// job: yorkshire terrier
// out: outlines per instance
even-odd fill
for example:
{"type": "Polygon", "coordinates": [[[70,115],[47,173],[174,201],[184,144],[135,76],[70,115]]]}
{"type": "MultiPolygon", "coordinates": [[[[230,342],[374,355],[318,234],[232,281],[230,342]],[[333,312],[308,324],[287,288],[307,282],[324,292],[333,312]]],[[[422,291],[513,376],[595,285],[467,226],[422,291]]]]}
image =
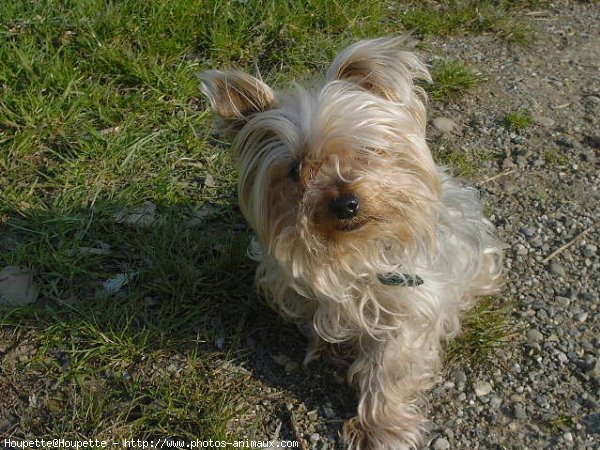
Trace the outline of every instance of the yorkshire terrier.
{"type": "Polygon", "coordinates": [[[307,88],[297,86],[288,92],[275,91],[262,81],[239,71],[209,71],[201,74],[202,88],[214,111],[220,131],[232,137],[240,171],[239,206],[257,236],[249,253],[260,262],[256,275],[257,286],[281,314],[298,324],[310,337],[306,361],[313,360],[327,343],[347,350],[345,357],[351,361],[347,377],[360,391],[357,415],[344,425],[343,439],[351,450],[396,450],[416,448],[422,443],[425,420],[419,407],[422,392],[433,384],[440,363],[441,343],[458,334],[463,312],[473,305],[475,297],[497,292],[502,286],[502,255],[504,245],[494,237],[492,224],[485,218],[477,191],[460,183],[434,162],[426,141],[425,92],[414,80],[431,80],[426,67],[410,49],[407,38],[384,38],[358,42],[342,51],[333,62],[320,86],[307,88]]]}

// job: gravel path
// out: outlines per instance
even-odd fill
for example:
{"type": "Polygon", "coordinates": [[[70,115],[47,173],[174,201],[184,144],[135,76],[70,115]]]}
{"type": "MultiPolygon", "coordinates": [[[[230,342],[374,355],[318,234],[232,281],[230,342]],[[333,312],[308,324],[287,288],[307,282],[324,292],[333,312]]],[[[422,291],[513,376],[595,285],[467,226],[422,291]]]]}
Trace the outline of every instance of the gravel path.
{"type": "Polygon", "coordinates": [[[541,30],[531,50],[509,47],[485,37],[440,40],[434,44],[434,53],[471,63],[491,77],[479,93],[458,106],[432,112],[433,116],[449,117],[458,124],[457,133],[450,138],[466,149],[487,149],[503,156],[497,161],[487,163],[487,177],[506,173],[478,186],[492,209],[492,217],[502,238],[510,245],[506,262],[509,279],[506,296],[517,301],[512,318],[520,332],[516,339],[498,354],[485,371],[464,367],[448,377],[430,396],[433,431],[431,449],[600,449],[600,326],[599,296],[600,278],[599,227],[600,193],[598,154],[600,145],[600,4],[557,2],[541,15],[533,16],[541,30]],[[522,132],[507,130],[502,124],[505,113],[524,108],[532,113],[535,123],[522,132]]]}

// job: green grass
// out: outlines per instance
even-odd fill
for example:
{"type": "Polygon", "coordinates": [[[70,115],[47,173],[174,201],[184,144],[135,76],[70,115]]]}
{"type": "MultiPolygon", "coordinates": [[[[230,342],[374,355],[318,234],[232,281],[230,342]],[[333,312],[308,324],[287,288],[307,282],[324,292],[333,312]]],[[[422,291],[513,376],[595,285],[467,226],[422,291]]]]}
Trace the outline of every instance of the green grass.
{"type": "Polygon", "coordinates": [[[544,152],[543,156],[545,161],[550,164],[557,166],[565,166],[568,164],[569,160],[568,156],[561,152],[557,149],[551,149],[544,152]]]}
{"type": "MultiPolygon", "coordinates": [[[[211,0],[35,1],[3,0],[0,21],[0,265],[29,266],[42,295],[35,305],[0,312],[1,407],[19,414],[14,437],[208,437],[235,437],[256,426],[257,417],[250,412],[263,393],[261,382],[240,369],[251,362],[245,338],[265,329],[281,337],[288,328],[263,306],[251,289],[254,267],[244,255],[250,235],[236,206],[236,172],[227,147],[212,135],[211,118],[199,96],[197,73],[207,68],[241,67],[277,83],[305,77],[325,67],[344,44],[364,37],[397,34],[409,29],[424,34],[454,34],[461,25],[465,33],[490,32],[504,39],[512,35],[487,20],[479,26],[457,2],[445,2],[427,18],[418,2],[393,2],[391,10],[376,1],[331,2],[326,0],[242,2],[211,0]],[[148,228],[117,223],[116,215],[149,201],[156,205],[157,220],[148,228]],[[138,274],[113,296],[98,295],[104,283],[120,274],[138,274]],[[440,29],[440,18],[462,13],[453,30],[440,29]],[[209,174],[215,179],[214,187],[203,183],[209,174]],[[35,409],[28,405],[33,395],[38,399],[35,409]]],[[[451,61],[433,67],[432,98],[440,101],[455,100],[483,80],[474,71],[451,61]]],[[[476,152],[464,156],[453,152],[441,156],[465,176],[473,175],[484,155],[476,152]]],[[[514,10],[507,4],[498,14],[513,18],[514,10]]]]}
{"type": "Polygon", "coordinates": [[[449,166],[452,170],[454,175],[463,178],[473,178],[480,174],[482,170],[482,163],[487,160],[491,160],[495,157],[493,153],[478,149],[457,148],[452,143],[448,142],[437,146],[433,146],[433,153],[435,161],[439,164],[449,166]]]}
{"type": "Polygon", "coordinates": [[[432,65],[431,69],[431,73],[433,81],[431,85],[424,86],[431,98],[437,101],[455,101],[471,91],[485,81],[485,77],[470,67],[458,61],[452,60],[439,60],[432,65]]]}
{"type": "Polygon", "coordinates": [[[434,35],[449,36],[456,35],[489,33],[506,41],[522,45],[529,45],[533,39],[533,31],[529,23],[520,18],[518,10],[526,5],[511,1],[444,0],[431,3],[415,1],[399,6],[400,13],[398,19],[406,29],[411,30],[422,35],[434,35]]]}
{"type": "Polygon", "coordinates": [[[446,357],[447,365],[451,367],[456,364],[463,364],[467,363],[485,366],[496,350],[505,345],[517,332],[510,320],[510,314],[514,307],[512,302],[501,303],[496,297],[481,297],[474,308],[467,313],[463,321],[462,331],[458,338],[449,342],[446,348],[446,357]]]}
{"type": "Polygon", "coordinates": [[[533,124],[533,118],[528,110],[524,109],[519,109],[521,110],[514,111],[507,114],[504,121],[506,127],[515,130],[523,130],[529,127],[533,124]]]}

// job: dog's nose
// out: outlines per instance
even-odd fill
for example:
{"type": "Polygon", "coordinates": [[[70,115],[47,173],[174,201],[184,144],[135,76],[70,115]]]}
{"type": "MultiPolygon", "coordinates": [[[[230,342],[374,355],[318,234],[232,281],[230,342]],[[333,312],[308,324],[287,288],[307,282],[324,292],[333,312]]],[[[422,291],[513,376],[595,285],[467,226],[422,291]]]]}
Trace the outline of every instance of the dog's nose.
{"type": "Polygon", "coordinates": [[[353,194],[345,194],[331,200],[330,207],[332,212],[338,219],[342,220],[346,219],[350,219],[354,217],[358,214],[359,208],[359,201],[357,197],[353,194]]]}

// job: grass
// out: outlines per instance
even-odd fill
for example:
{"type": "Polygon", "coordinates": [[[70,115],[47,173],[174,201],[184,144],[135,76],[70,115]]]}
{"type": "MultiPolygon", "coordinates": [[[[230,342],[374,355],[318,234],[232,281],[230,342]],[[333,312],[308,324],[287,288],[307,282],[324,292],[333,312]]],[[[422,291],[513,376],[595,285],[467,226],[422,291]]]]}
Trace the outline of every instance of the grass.
{"type": "Polygon", "coordinates": [[[442,0],[430,3],[414,1],[400,7],[401,12],[398,18],[405,28],[422,35],[431,35],[452,36],[456,35],[489,33],[506,41],[522,45],[529,45],[535,36],[529,23],[520,18],[518,12],[520,8],[530,6],[511,1],[442,0]]]}
{"type": "Polygon", "coordinates": [[[454,175],[463,178],[473,178],[482,172],[482,163],[487,160],[491,160],[495,157],[493,153],[478,149],[455,148],[451,143],[442,143],[442,145],[433,148],[434,158],[438,164],[442,164],[448,166],[452,169],[454,175]]]}
{"type": "Polygon", "coordinates": [[[523,130],[529,127],[533,124],[533,118],[528,110],[524,109],[519,109],[521,110],[514,111],[507,114],[505,118],[505,127],[515,130],[523,130]]]}
{"type": "Polygon", "coordinates": [[[449,342],[446,348],[446,359],[448,366],[467,363],[484,366],[497,349],[505,345],[516,332],[510,321],[510,314],[514,307],[511,302],[501,303],[494,297],[481,297],[475,307],[466,314],[462,327],[462,332],[457,339],[449,342]]]}
{"type": "MultiPolygon", "coordinates": [[[[197,75],[202,69],[233,66],[256,72],[273,81],[288,81],[322,70],[344,43],[364,37],[400,33],[408,28],[424,35],[487,32],[509,40],[519,29],[500,28],[501,19],[514,18],[515,10],[509,5],[501,6],[494,22],[491,10],[460,2],[438,2],[442,7],[428,11],[417,2],[394,2],[391,10],[374,1],[266,1],[230,2],[215,0],[33,1],[3,0],[0,27],[0,265],[28,266],[42,294],[37,304],[0,312],[1,408],[18,415],[9,420],[13,437],[113,437],[117,438],[172,437],[239,437],[258,427],[254,406],[264,395],[262,382],[242,369],[253,362],[245,342],[251,336],[286,336],[287,327],[259,302],[251,289],[253,268],[244,255],[250,235],[236,206],[236,173],[227,148],[212,136],[211,119],[199,97],[197,75]],[[129,226],[114,219],[149,201],[156,206],[156,219],[151,226],[129,226]],[[129,283],[112,295],[98,295],[104,283],[121,274],[134,274],[129,283]],[[459,14],[450,24],[445,30],[440,19],[459,14]],[[209,174],[215,183],[204,183],[209,174]]],[[[483,80],[475,72],[451,61],[434,67],[433,99],[440,101],[456,99],[483,80]]],[[[476,152],[463,155],[448,152],[443,158],[467,177],[475,173],[484,155],[476,152]]],[[[297,346],[296,336],[284,341],[297,346]]]]}
{"type": "Polygon", "coordinates": [[[470,67],[458,61],[452,60],[441,60],[434,63],[431,69],[431,73],[433,81],[432,85],[428,86],[424,86],[431,98],[437,101],[454,101],[460,98],[472,90],[485,81],[485,77],[470,67]]]}
{"type": "Polygon", "coordinates": [[[557,166],[566,166],[569,162],[568,156],[561,152],[557,149],[551,149],[544,152],[543,156],[545,161],[550,164],[557,166]]]}

